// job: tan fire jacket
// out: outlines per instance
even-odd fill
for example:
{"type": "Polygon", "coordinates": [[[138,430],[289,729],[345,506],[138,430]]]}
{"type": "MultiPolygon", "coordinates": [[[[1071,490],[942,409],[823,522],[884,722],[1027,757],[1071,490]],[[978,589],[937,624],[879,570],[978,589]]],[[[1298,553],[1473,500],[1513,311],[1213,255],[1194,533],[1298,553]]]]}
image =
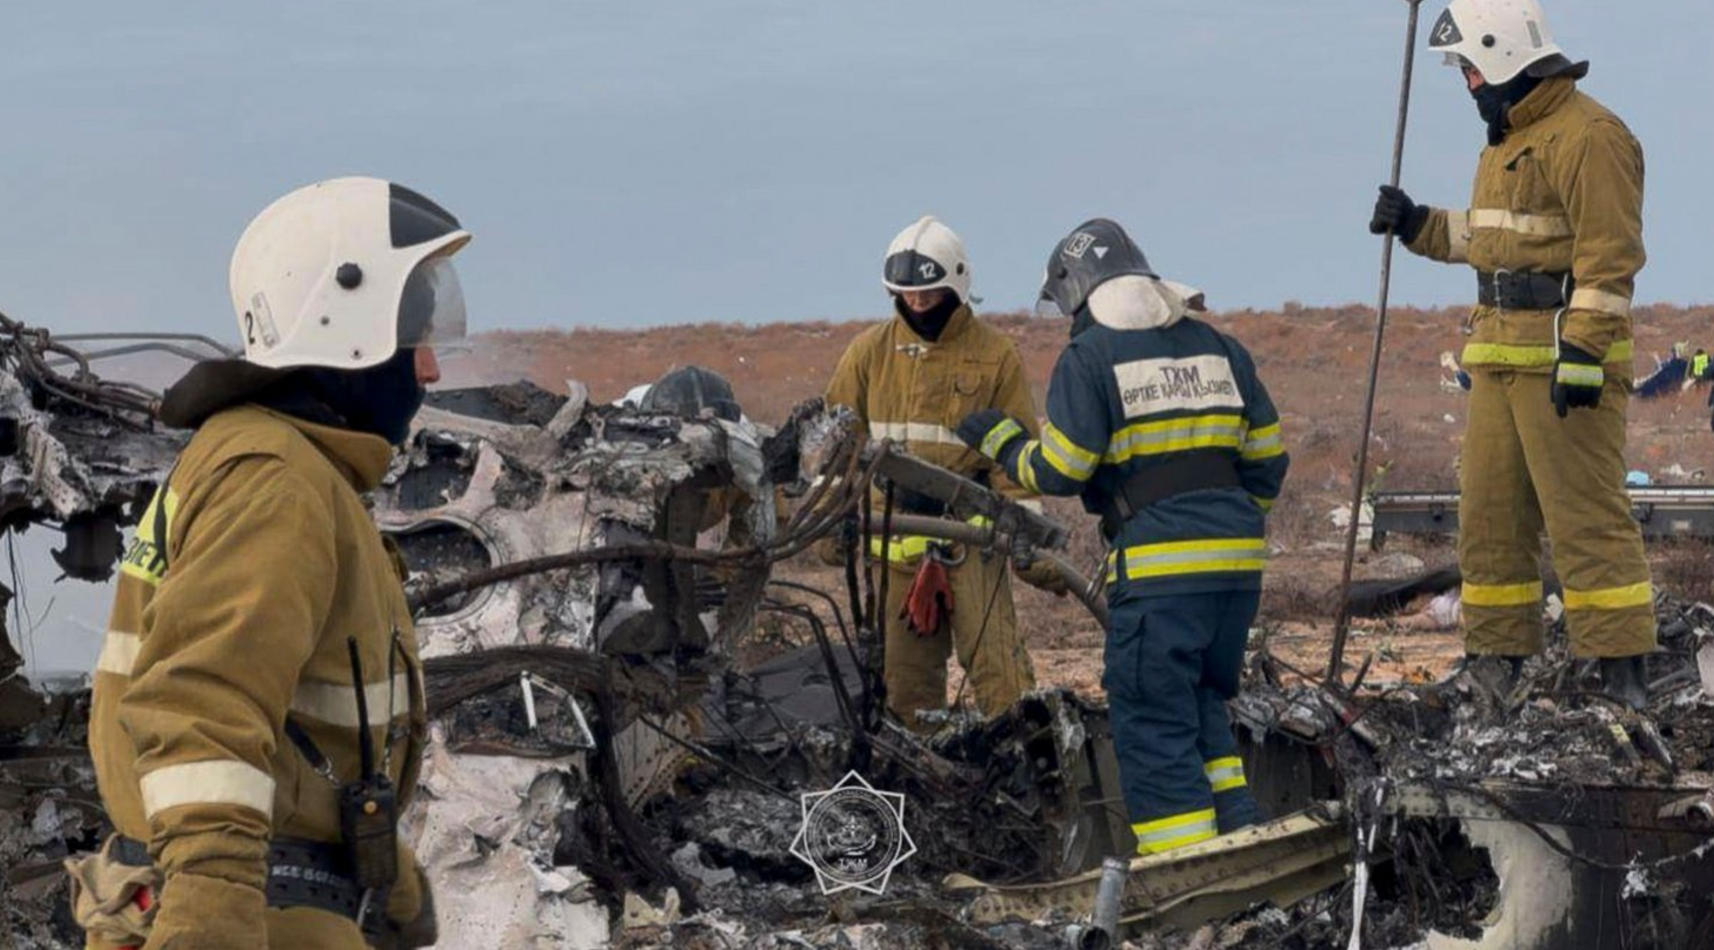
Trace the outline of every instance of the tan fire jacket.
{"type": "MultiPolygon", "coordinates": [[[[1510,131],[1500,145],[1486,148],[1481,155],[1469,211],[1432,210],[1426,225],[1409,247],[1417,253],[1443,262],[1468,263],[1481,272],[1524,271],[1547,274],[1571,273],[1576,283],[1560,328],[1563,340],[1628,371],[1632,352],[1631,306],[1635,277],[1645,263],[1642,227],[1644,160],[1640,144],[1617,117],[1577,88],[1570,77],[1547,79],[1511,110],[1510,131]]],[[[1505,311],[1479,306],[1469,319],[1472,334],[1461,361],[1467,366],[1504,366],[1531,372],[1548,372],[1554,362],[1553,311],[1505,311]]]]}
{"type": "Polygon", "coordinates": [[[1004,477],[994,463],[959,440],[955,429],[970,412],[993,407],[1022,422],[1033,437],[1038,429],[1034,403],[1014,341],[979,320],[966,304],[953,314],[937,342],[927,342],[898,316],[865,331],[852,341],[836,368],[826,391],[827,404],[851,406],[865,427],[870,438],[901,441],[911,454],[966,476],[989,473],[990,485],[1016,498],[1028,495],[1004,477]]]}
{"type": "MultiPolygon", "coordinates": [[[[379,484],[393,449],[379,437],[309,423],[248,405],[217,413],[197,431],[144,517],[124,561],[108,632],[95,677],[89,741],[103,801],[118,832],[146,843],[165,878],[161,917],[185,910],[171,907],[175,894],[196,899],[210,919],[238,914],[260,932],[266,848],[271,835],[338,841],[337,783],[358,777],[358,713],[346,639],[357,639],[375,749],[407,804],[419,770],[425,723],[416,641],[396,565],[358,495],[379,484]],[[319,773],[281,729],[290,717],[329,761],[331,776],[319,773]]],[[[401,852],[401,876],[390,907],[394,920],[411,919],[422,899],[410,854],[401,852]]]]}

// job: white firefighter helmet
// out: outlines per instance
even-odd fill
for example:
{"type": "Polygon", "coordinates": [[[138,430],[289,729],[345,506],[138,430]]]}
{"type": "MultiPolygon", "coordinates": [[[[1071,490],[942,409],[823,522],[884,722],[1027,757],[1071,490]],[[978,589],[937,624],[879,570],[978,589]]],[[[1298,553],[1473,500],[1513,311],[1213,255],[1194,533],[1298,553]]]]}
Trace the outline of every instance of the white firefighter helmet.
{"type": "Polygon", "coordinates": [[[1571,65],[1551,35],[1540,3],[1535,0],[1453,0],[1430,30],[1429,48],[1444,53],[1449,64],[1460,65],[1467,62],[1480,71],[1486,82],[1495,85],[1507,83],[1528,69],[1535,75],[1548,75],[1568,69],[1571,65]]]}
{"type": "Polygon", "coordinates": [[[318,182],[289,193],[263,210],[240,236],[230,264],[229,285],[247,361],[268,368],[312,366],[359,370],[385,363],[401,348],[460,338],[465,330],[464,301],[450,258],[472,237],[449,212],[414,191],[378,178],[347,177],[318,182]]]}
{"type": "Polygon", "coordinates": [[[968,303],[971,280],[970,268],[963,243],[956,233],[933,216],[925,216],[898,233],[889,246],[884,264],[883,283],[890,292],[921,291],[943,287],[951,289],[961,303],[968,303]]]}

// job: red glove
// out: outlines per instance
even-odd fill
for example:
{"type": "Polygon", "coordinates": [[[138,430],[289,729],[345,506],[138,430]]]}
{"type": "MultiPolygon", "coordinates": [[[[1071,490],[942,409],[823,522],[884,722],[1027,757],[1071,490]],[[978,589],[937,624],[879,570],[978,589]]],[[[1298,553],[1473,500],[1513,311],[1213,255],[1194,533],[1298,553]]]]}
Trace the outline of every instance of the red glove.
{"type": "Polygon", "coordinates": [[[910,630],[920,636],[931,636],[939,633],[949,621],[953,609],[954,599],[947,570],[940,560],[932,556],[923,557],[906,597],[899,617],[907,621],[910,630]]]}

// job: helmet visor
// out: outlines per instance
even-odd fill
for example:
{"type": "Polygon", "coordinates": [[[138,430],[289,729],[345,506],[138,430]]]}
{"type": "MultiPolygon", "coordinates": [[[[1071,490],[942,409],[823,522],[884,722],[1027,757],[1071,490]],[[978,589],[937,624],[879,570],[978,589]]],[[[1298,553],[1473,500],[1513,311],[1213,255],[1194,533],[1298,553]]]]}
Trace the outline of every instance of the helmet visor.
{"type": "Polygon", "coordinates": [[[397,345],[401,348],[418,347],[460,340],[466,336],[467,324],[465,301],[457,274],[449,255],[441,255],[427,259],[417,265],[407,279],[399,304],[397,345]]]}
{"type": "Polygon", "coordinates": [[[947,279],[947,271],[937,260],[912,250],[893,254],[886,259],[884,267],[884,283],[889,287],[897,289],[909,289],[928,288],[942,285],[947,279]]]}
{"type": "Polygon", "coordinates": [[[1037,301],[1035,307],[1035,313],[1038,318],[1062,318],[1067,316],[1062,310],[1056,301],[1044,293],[1037,301]]]}

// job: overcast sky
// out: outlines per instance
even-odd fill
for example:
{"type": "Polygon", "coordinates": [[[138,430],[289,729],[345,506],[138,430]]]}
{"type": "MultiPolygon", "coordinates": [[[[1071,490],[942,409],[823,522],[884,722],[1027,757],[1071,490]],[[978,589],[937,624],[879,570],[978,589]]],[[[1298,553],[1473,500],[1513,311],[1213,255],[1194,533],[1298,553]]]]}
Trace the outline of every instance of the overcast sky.
{"type": "MultiPolygon", "coordinates": [[[[1075,5],[1024,0],[742,0],[612,3],[569,0],[235,3],[224,0],[76,3],[7,3],[0,11],[0,312],[62,331],[188,329],[237,338],[224,284],[231,246],[251,216],[284,191],[323,177],[365,173],[409,183],[460,214],[477,239],[459,258],[474,328],[859,318],[885,311],[879,263],[890,236],[922,213],[937,213],[964,236],[973,258],[976,292],[999,310],[1029,305],[1052,243],[1083,218],[1105,214],[1125,222],[1163,273],[1205,287],[1216,308],[1372,300],[1379,248],[1363,227],[1388,163],[1407,4],[1398,0],[1086,0],[1075,5]]],[[[1708,71],[1714,8],[1704,0],[1548,0],[1560,43],[1594,65],[1585,87],[1628,121],[1648,151],[1647,267],[1639,299],[1705,303],[1714,226],[1714,82],[1708,71]]],[[[1420,200],[1463,207],[1483,130],[1456,71],[1421,56],[1404,181],[1420,200]]],[[[43,666],[87,665],[105,617],[105,593],[73,582],[33,595],[39,613],[55,597],[56,636],[37,639],[43,666]]],[[[1452,304],[1473,297],[1469,272],[1408,259],[1398,268],[1397,300],[1452,304]]],[[[51,536],[28,536],[26,562],[40,565],[51,536]]],[[[1444,4],[1424,4],[1423,35],[1444,4]]]]}
{"type": "MultiPolygon", "coordinates": [[[[1086,0],[1080,3],[727,0],[720,2],[304,2],[265,4],[186,0],[165,4],[9,3],[0,14],[0,228],[0,311],[67,331],[106,328],[196,329],[236,337],[224,289],[230,247],[250,217],[279,193],[316,179],[355,172],[397,179],[441,200],[477,235],[459,261],[475,328],[859,317],[884,312],[879,262],[890,235],[922,213],[938,213],[966,238],[978,292],[995,309],[1028,305],[1053,241],[1083,218],[1104,213],[1127,224],[1163,272],[1206,288],[1216,307],[1365,301],[1374,297],[1378,248],[1364,231],[1374,186],[1386,173],[1407,4],[1398,0],[1086,0]]],[[[1627,119],[1647,148],[1649,265],[1639,285],[1642,300],[1705,301],[1714,207],[1708,176],[1714,133],[1714,84],[1707,70],[1714,6],[1689,0],[1548,0],[1560,43],[1595,65],[1586,87],[1627,119]]],[[[1422,200],[1463,206],[1483,130],[1456,73],[1428,54],[1421,58],[1405,183],[1422,200]]],[[[1471,298],[1469,273],[1410,260],[1398,272],[1398,298],[1423,305],[1471,298]]],[[[1423,33],[1444,4],[1424,4],[1423,33]]]]}

